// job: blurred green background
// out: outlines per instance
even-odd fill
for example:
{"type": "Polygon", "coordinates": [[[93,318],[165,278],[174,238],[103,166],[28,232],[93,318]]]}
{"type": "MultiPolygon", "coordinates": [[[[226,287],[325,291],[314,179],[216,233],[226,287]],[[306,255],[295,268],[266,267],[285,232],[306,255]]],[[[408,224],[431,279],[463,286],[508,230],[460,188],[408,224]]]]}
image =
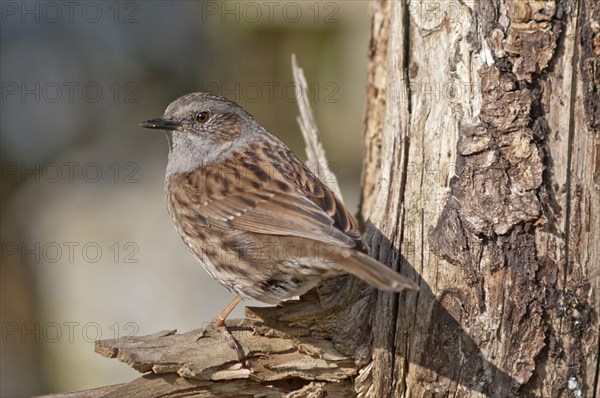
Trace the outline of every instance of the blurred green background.
{"type": "MultiPolygon", "coordinates": [[[[137,127],[140,121],[159,116],[172,100],[191,91],[209,91],[236,100],[304,160],[303,140],[296,122],[297,109],[289,57],[294,52],[309,81],[313,107],[328,156],[340,181],[346,203],[354,211],[358,202],[361,155],[360,136],[364,111],[369,20],[367,1],[279,1],[253,2],[147,1],[50,2],[6,1],[0,2],[1,158],[1,320],[2,326],[0,394],[7,397],[77,390],[128,381],[139,376],[126,365],[94,354],[94,340],[134,334],[141,335],[174,328],[182,332],[204,326],[232,297],[202,270],[180,239],[170,221],[164,205],[163,181],[168,149],[164,135],[137,127]]],[[[243,305],[233,315],[243,315],[243,305]]]]}

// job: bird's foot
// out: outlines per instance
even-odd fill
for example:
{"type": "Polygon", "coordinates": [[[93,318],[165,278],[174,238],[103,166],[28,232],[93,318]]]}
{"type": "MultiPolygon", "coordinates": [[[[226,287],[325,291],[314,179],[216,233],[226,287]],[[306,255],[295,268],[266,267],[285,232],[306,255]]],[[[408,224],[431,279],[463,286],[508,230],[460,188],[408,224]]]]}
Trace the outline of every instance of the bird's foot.
{"type": "Polygon", "coordinates": [[[213,332],[219,332],[224,340],[228,345],[231,348],[236,351],[237,356],[240,361],[244,360],[245,355],[243,349],[240,344],[227,328],[224,321],[219,319],[215,319],[203,330],[201,334],[196,340],[197,341],[205,337],[209,334],[213,332]]]}

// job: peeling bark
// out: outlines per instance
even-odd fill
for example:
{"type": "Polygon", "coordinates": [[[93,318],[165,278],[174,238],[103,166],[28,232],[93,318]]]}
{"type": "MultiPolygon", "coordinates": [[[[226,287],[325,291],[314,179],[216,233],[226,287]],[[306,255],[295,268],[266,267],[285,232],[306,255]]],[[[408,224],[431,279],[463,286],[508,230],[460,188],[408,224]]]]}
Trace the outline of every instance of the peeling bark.
{"type": "Polygon", "coordinates": [[[375,382],[389,385],[385,396],[579,396],[592,396],[598,368],[598,297],[600,198],[598,183],[597,85],[598,71],[598,2],[502,1],[494,2],[410,3],[407,10],[385,1],[375,2],[370,55],[369,94],[364,140],[366,149],[363,214],[381,233],[393,229],[402,239],[391,246],[398,248],[400,268],[413,268],[421,275],[423,288],[417,298],[398,301],[394,368],[375,382]],[[403,216],[401,233],[393,228],[395,217],[377,217],[380,181],[390,175],[385,163],[398,164],[389,158],[395,144],[407,157],[395,183],[403,188],[398,195],[403,216]],[[408,21],[408,35],[393,29],[398,21],[408,21]],[[402,57],[403,68],[388,68],[393,56],[402,57]],[[393,100],[409,88],[405,103],[393,100]],[[403,108],[394,112],[382,111],[391,107],[403,108]],[[402,137],[390,143],[385,136],[402,137]]]}
{"type": "MultiPolygon", "coordinates": [[[[587,128],[596,134],[600,134],[600,3],[592,0],[581,1],[582,26],[581,27],[581,54],[579,64],[581,71],[583,84],[584,108],[584,112],[587,123],[587,128]]],[[[596,177],[600,173],[600,169],[596,163],[596,177]]],[[[598,184],[598,178],[594,181],[598,184]]]]}

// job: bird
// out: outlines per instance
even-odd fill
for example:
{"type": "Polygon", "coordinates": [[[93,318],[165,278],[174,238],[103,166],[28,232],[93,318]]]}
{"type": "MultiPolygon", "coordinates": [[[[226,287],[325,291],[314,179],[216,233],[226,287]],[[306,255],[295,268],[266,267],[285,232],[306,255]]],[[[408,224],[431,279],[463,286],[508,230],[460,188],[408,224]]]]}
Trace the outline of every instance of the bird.
{"type": "Polygon", "coordinates": [[[371,257],[356,221],[339,197],[311,172],[284,143],[273,135],[238,104],[223,97],[203,92],[195,92],[183,96],[170,103],[162,116],[142,122],[141,127],[165,131],[169,148],[165,182],[167,209],[178,232],[195,257],[209,274],[235,296],[231,303],[212,320],[211,327],[220,329],[228,344],[242,356],[244,352],[225,326],[225,320],[242,298],[252,298],[265,303],[274,304],[302,295],[327,278],[344,274],[352,274],[378,289],[394,292],[418,289],[418,285],[371,257]]]}

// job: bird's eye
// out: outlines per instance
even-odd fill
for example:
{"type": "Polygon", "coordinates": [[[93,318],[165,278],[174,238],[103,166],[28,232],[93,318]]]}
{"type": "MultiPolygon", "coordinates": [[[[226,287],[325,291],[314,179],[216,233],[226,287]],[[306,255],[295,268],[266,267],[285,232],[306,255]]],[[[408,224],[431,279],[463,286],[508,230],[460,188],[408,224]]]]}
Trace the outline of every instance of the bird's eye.
{"type": "Polygon", "coordinates": [[[206,123],[209,119],[210,115],[209,112],[205,111],[201,112],[196,115],[196,121],[200,123],[206,123]]]}

